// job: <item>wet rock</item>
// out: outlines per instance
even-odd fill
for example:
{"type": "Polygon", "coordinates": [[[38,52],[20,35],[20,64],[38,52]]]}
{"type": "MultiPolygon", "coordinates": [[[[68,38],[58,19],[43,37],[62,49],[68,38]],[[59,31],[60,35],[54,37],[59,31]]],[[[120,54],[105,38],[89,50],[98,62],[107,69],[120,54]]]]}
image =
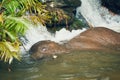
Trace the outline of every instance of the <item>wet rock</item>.
{"type": "Polygon", "coordinates": [[[76,13],[76,8],[80,6],[81,6],[81,1],[79,0],[44,0],[44,3],[47,4],[47,8],[50,12],[54,12],[52,13],[56,15],[55,16],[57,15],[61,17],[62,18],[56,17],[54,17],[52,18],[52,22],[49,23],[48,21],[46,25],[47,27],[47,28],[51,29],[52,28],[56,29],[56,28],[71,27],[70,25],[72,25],[74,23],[76,16],[75,17],[76,13]]]}
{"type": "Polygon", "coordinates": [[[120,0],[101,0],[103,6],[104,6],[110,10],[111,11],[115,13],[116,14],[120,14],[120,0]]]}

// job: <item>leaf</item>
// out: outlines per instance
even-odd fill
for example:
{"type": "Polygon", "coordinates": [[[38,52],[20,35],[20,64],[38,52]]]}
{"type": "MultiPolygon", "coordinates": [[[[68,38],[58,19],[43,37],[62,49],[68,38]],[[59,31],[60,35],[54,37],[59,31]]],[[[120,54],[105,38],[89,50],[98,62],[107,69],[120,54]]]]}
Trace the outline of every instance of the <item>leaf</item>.
{"type": "Polygon", "coordinates": [[[18,60],[20,60],[20,55],[17,53],[19,53],[19,49],[18,46],[19,48],[19,43],[13,42],[15,43],[5,42],[0,42],[0,60],[4,60],[2,61],[11,63],[13,59],[14,58],[18,60]]]}
{"type": "Polygon", "coordinates": [[[28,23],[27,19],[25,19],[21,17],[15,17],[10,16],[6,17],[5,21],[6,20],[4,24],[6,30],[7,28],[8,31],[12,31],[16,34],[20,33],[18,34],[24,34],[25,32],[28,28],[28,23]]]}
{"type": "Polygon", "coordinates": [[[1,17],[4,15],[0,14],[0,22],[3,22],[3,18],[1,17]]]}
{"type": "Polygon", "coordinates": [[[8,36],[11,40],[12,42],[16,40],[16,36],[10,32],[9,31],[5,31],[8,36]]]}
{"type": "Polygon", "coordinates": [[[6,8],[5,12],[3,12],[7,15],[12,14],[10,15],[15,15],[16,13],[17,8],[18,10],[19,4],[17,0],[3,0],[2,3],[2,7],[6,8]]]}

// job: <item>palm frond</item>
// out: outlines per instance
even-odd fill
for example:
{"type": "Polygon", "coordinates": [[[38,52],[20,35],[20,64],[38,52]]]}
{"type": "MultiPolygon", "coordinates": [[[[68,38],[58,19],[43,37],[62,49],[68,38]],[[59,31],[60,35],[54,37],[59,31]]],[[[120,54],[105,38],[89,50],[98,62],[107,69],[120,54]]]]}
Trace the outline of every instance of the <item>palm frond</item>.
{"type": "Polygon", "coordinates": [[[5,39],[8,40],[9,38],[9,41],[13,42],[17,39],[17,35],[10,31],[6,30],[4,30],[5,34],[7,35],[5,39]]]}
{"type": "Polygon", "coordinates": [[[2,7],[4,7],[6,9],[5,14],[7,15],[12,14],[10,15],[15,15],[16,14],[16,10],[18,10],[19,6],[19,4],[17,0],[3,0],[2,3],[2,7]]]}
{"type": "Polygon", "coordinates": [[[3,60],[5,62],[9,62],[9,64],[12,62],[13,58],[18,59],[16,60],[20,60],[20,55],[18,54],[19,52],[19,43],[13,42],[15,43],[5,42],[0,42],[0,60],[3,60]]]}
{"type": "Polygon", "coordinates": [[[46,10],[46,5],[45,5],[40,2],[38,1],[40,0],[3,0],[2,5],[2,6],[6,8],[6,10],[4,12],[5,15],[9,16],[10,15],[20,17],[24,15],[28,16],[30,16],[31,21],[38,23],[45,24],[45,22],[50,21],[51,17],[51,16],[48,10],[46,10]],[[34,15],[34,20],[33,18],[34,15]],[[27,12],[27,15],[26,14],[27,12]]]}
{"type": "Polygon", "coordinates": [[[35,4],[36,6],[36,3],[40,2],[37,0],[3,0],[2,3],[2,7],[6,8],[5,14],[8,15],[12,15],[17,16],[18,13],[21,13],[22,16],[22,12],[23,13],[27,11],[31,11],[32,13],[32,8],[35,4]]]}
{"type": "Polygon", "coordinates": [[[0,22],[3,22],[3,17],[2,19],[3,15],[1,13],[0,16],[0,22]]]}
{"type": "Polygon", "coordinates": [[[19,10],[17,14],[19,15],[24,13],[27,12],[30,14],[33,13],[33,6],[37,5],[35,4],[38,3],[38,0],[17,0],[17,1],[19,4],[19,10]]]}
{"type": "Polygon", "coordinates": [[[38,4],[37,2],[35,6],[33,6],[34,14],[33,16],[33,14],[29,16],[32,21],[33,19],[33,23],[35,19],[37,23],[38,22],[39,22],[44,25],[47,21],[51,21],[52,16],[51,16],[49,11],[47,10],[46,9],[46,5],[44,5],[39,2],[38,4]]]}
{"type": "Polygon", "coordinates": [[[16,34],[24,34],[27,29],[28,29],[28,24],[27,26],[28,22],[27,19],[26,19],[22,17],[16,17],[8,16],[5,18],[5,22],[4,25],[5,29],[6,29],[11,32],[14,32],[16,34]]]}

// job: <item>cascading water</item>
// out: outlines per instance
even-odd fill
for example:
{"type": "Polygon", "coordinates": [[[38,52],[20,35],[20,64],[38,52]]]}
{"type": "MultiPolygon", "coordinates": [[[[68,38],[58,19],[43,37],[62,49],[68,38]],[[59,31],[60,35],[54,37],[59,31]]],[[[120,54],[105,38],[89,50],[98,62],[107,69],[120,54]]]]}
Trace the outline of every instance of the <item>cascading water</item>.
{"type": "Polygon", "coordinates": [[[95,27],[98,27],[96,26],[100,27],[100,26],[109,28],[118,32],[120,32],[120,16],[118,15],[114,15],[110,12],[109,12],[107,8],[101,6],[101,4],[100,0],[81,0],[82,4],[81,7],[77,8],[77,17],[79,17],[79,13],[81,13],[83,17],[87,20],[88,23],[95,27]]]}

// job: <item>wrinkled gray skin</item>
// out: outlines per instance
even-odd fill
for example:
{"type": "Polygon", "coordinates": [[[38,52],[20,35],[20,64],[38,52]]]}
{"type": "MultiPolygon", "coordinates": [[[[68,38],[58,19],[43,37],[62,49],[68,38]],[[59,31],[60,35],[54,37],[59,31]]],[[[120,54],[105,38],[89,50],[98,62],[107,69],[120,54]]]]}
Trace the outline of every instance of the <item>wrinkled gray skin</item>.
{"type": "Polygon", "coordinates": [[[77,50],[97,50],[112,51],[112,50],[116,51],[120,51],[120,33],[118,33],[109,29],[102,27],[94,27],[96,28],[91,28],[83,32],[69,41],[65,44],[60,45],[60,44],[54,42],[49,40],[41,41],[40,41],[36,43],[31,47],[29,52],[30,52],[32,58],[35,59],[40,59],[47,56],[58,54],[65,53],[69,53],[70,51],[77,50]]]}

